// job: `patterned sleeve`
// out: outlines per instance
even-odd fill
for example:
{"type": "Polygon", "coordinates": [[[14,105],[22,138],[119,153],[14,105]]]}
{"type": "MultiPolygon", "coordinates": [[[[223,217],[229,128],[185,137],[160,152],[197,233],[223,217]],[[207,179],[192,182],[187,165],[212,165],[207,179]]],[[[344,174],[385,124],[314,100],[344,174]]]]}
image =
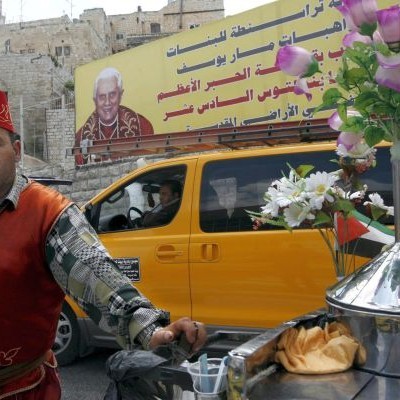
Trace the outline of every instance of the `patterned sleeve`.
{"type": "Polygon", "coordinates": [[[96,233],[76,205],[72,205],[62,213],[47,237],[46,246],[46,258],[51,271],[55,279],[66,294],[70,295],[100,328],[114,334],[122,347],[130,349],[134,344],[134,340],[140,342],[144,348],[148,348],[148,343],[155,329],[169,323],[169,315],[165,311],[155,308],[131,283],[127,277],[119,272],[118,267],[100,241],[96,233]]]}

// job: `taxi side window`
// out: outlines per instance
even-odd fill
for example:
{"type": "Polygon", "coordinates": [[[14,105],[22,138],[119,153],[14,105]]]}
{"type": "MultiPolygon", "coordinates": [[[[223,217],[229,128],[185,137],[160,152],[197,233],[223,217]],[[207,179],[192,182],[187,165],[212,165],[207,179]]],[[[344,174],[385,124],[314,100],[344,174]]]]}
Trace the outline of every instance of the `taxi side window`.
{"type": "Polygon", "coordinates": [[[121,186],[106,198],[94,206],[91,214],[90,221],[98,233],[121,231],[127,230],[142,229],[166,225],[172,222],[180,207],[186,172],[186,165],[177,166],[153,170],[138,177],[134,180],[127,183],[121,186]]]}
{"type": "MultiPolygon", "coordinates": [[[[200,208],[200,227],[205,232],[247,231],[252,229],[252,224],[247,211],[259,211],[265,203],[263,198],[268,187],[273,181],[282,177],[282,173],[288,173],[289,169],[288,165],[295,167],[304,164],[310,164],[315,167],[314,171],[333,171],[338,169],[337,165],[331,161],[335,157],[332,151],[313,152],[286,154],[213,161],[206,164],[203,170],[201,187],[200,208]]],[[[391,171],[390,164],[390,158],[387,153],[388,149],[379,149],[377,153],[377,168],[372,168],[360,177],[368,186],[370,192],[377,191],[385,198],[385,204],[392,205],[393,201],[391,195],[391,175],[386,171],[391,171]]],[[[262,229],[282,229],[271,225],[267,225],[262,229]]]]}

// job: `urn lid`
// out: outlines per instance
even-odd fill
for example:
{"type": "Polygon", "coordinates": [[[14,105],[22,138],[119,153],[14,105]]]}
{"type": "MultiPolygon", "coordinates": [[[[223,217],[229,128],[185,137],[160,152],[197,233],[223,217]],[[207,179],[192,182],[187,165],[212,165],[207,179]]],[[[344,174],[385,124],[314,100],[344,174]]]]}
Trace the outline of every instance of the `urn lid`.
{"type": "Polygon", "coordinates": [[[381,253],[352,274],[348,276],[338,283],[327,289],[326,298],[328,305],[342,309],[357,311],[362,313],[378,315],[400,315],[400,302],[399,298],[400,294],[400,242],[396,242],[387,250],[381,253]]]}

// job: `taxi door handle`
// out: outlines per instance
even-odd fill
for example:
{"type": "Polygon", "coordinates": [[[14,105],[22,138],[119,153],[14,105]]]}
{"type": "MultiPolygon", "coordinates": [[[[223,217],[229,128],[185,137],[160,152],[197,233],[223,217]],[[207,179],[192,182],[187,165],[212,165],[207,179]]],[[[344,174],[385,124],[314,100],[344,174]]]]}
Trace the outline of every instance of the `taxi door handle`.
{"type": "Polygon", "coordinates": [[[185,251],[184,245],[180,244],[163,244],[156,247],[155,251],[155,255],[159,262],[163,262],[167,263],[172,262],[176,263],[177,262],[187,262],[187,250],[185,251]]]}
{"type": "Polygon", "coordinates": [[[217,244],[213,243],[206,243],[201,245],[201,256],[203,260],[204,261],[208,261],[208,262],[212,261],[216,261],[219,257],[219,248],[217,244]]]}

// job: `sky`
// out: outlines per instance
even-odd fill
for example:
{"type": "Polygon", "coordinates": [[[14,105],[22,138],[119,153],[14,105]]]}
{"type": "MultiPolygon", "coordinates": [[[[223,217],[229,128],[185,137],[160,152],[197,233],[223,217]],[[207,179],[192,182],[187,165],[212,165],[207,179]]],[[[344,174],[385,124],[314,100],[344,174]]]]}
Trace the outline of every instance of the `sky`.
{"type": "MultiPolygon", "coordinates": [[[[43,19],[55,17],[59,17],[66,14],[70,17],[72,12],[72,18],[78,18],[84,9],[99,8],[103,8],[107,15],[124,14],[131,13],[137,11],[137,6],[141,5],[143,11],[156,11],[168,4],[168,0],[2,0],[2,14],[6,16],[6,23],[43,19]]],[[[226,16],[233,15],[259,6],[275,0],[224,0],[226,16]]]]}

